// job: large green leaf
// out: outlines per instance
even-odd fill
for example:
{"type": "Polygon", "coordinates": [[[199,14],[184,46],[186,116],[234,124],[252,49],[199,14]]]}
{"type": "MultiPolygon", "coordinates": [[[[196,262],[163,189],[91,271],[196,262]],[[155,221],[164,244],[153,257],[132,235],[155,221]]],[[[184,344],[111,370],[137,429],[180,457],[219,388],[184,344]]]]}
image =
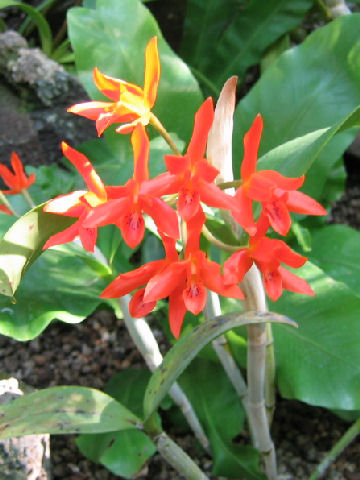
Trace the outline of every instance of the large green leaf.
{"type": "Polygon", "coordinates": [[[298,323],[299,327],[296,331],[285,326],[274,325],[275,348],[278,386],[282,395],[288,398],[296,398],[305,402],[333,409],[348,410],[358,410],[360,406],[360,351],[359,347],[360,329],[359,315],[360,307],[360,300],[349,288],[326,275],[323,271],[308,262],[301,270],[299,274],[309,282],[317,295],[313,297],[289,293],[284,294],[271,308],[282,314],[290,316],[298,323]]]}
{"type": "Polygon", "coordinates": [[[40,205],[17,220],[9,229],[0,242],[0,293],[13,298],[21,280],[28,269],[39,256],[45,243],[50,236],[70,226],[75,220],[69,217],[55,215],[43,212],[43,205],[40,205]]]}
{"type": "MultiPolygon", "coordinates": [[[[310,34],[303,44],[284,53],[268,68],[252,90],[239,104],[235,112],[234,143],[235,160],[234,173],[237,178],[243,150],[242,138],[258,112],[262,113],[264,120],[264,130],[260,148],[260,156],[279,146],[295,139],[305,139],[308,144],[307,135],[313,135],[314,141],[319,141],[319,137],[326,133],[326,129],[333,128],[360,104],[360,40],[358,34],[360,26],[360,14],[353,14],[336,20],[310,34]]],[[[284,157],[283,162],[292,161],[291,157],[284,157]]]]}
{"type": "Polygon", "coordinates": [[[71,323],[80,322],[96,309],[99,304],[103,302],[98,296],[108,283],[99,274],[106,275],[107,271],[90,255],[75,245],[67,245],[56,250],[52,249],[45,252],[41,256],[24,277],[17,291],[15,304],[12,303],[10,297],[0,296],[0,333],[19,340],[29,340],[40,334],[52,320],[57,319],[71,323]]]}
{"type": "Polygon", "coordinates": [[[242,430],[244,426],[245,416],[244,410],[235,391],[228,378],[224,373],[223,368],[218,364],[207,360],[195,359],[180,378],[180,384],[184,389],[197,414],[200,421],[209,439],[213,456],[213,475],[235,478],[241,476],[248,479],[265,479],[264,475],[259,472],[259,454],[253,447],[236,445],[233,440],[242,430]]]}
{"type": "Polygon", "coordinates": [[[312,236],[311,250],[308,255],[313,263],[319,267],[328,275],[337,281],[345,283],[356,295],[360,296],[360,233],[350,227],[343,225],[329,225],[317,230],[313,231],[312,236]]]}
{"type": "Polygon", "coordinates": [[[299,24],[307,11],[313,4],[312,0],[295,0],[290,2],[286,0],[253,0],[247,4],[245,8],[239,8],[238,2],[221,0],[203,2],[199,0],[191,0],[188,5],[183,52],[186,59],[218,88],[232,75],[237,75],[242,78],[247,68],[258,62],[268,47],[285,33],[291,30],[299,24]]]}
{"type": "Polygon", "coordinates": [[[143,86],[144,76],[144,54],[146,45],[152,36],[157,35],[159,39],[160,62],[162,68],[158,96],[154,110],[162,122],[169,131],[178,133],[179,137],[187,141],[190,137],[193,125],[193,117],[202,100],[199,88],[188,68],[171,50],[163,38],[154,18],[140,0],[97,0],[96,9],[75,8],[70,10],[68,15],[69,33],[76,59],[76,64],[80,79],[92,98],[102,98],[92,81],[92,70],[96,65],[103,73],[143,86]]]}
{"type": "Polygon", "coordinates": [[[100,391],[86,387],[70,386],[63,386],[50,388],[22,396],[7,404],[0,407],[0,438],[6,438],[34,434],[48,433],[53,434],[86,433],[96,433],[120,430],[135,429],[140,420],[135,415],[114,399],[100,391]]]}
{"type": "MultiPolygon", "coordinates": [[[[126,478],[130,478],[140,470],[146,460],[155,453],[156,447],[146,434],[137,430],[121,430],[123,431],[94,435],[81,435],[76,442],[82,453],[94,461],[102,464],[115,474],[126,478]]],[[[105,392],[127,407],[138,416],[142,418],[142,401],[145,389],[150,376],[149,371],[144,369],[129,369],[116,374],[109,382],[105,388],[105,392]]]]}
{"type": "Polygon", "coordinates": [[[166,355],[161,365],[156,369],[151,378],[146,390],[144,400],[144,413],[146,418],[149,418],[155,411],[173,383],[189,364],[191,361],[204,346],[218,336],[233,328],[245,325],[269,322],[276,323],[286,323],[293,326],[297,325],[288,318],[271,313],[264,314],[257,312],[247,312],[243,314],[236,313],[220,316],[199,325],[187,334],[182,336],[166,355]]]}

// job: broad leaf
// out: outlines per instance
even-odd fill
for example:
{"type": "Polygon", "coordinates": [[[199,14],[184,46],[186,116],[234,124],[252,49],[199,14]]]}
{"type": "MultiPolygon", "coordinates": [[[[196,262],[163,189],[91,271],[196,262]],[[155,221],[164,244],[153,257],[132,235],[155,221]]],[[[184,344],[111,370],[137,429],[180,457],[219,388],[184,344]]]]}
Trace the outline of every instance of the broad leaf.
{"type": "Polygon", "coordinates": [[[248,479],[265,479],[264,475],[259,472],[259,453],[251,447],[237,445],[233,440],[244,429],[245,413],[238,396],[228,378],[219,364],[206,360],[195,359],[185,372],[180,376],[180,383],[194,408],[203,427],[209,439],[213,456],[213,475],[235,478],[241,476],[248,479]]]}
{"type": "Polygon", "coordinates": [[[239,7],[238,2],[219,0],[204,2],[200,0],[191,0],[188,4],[183,50],[184,58],[202,74],[199,78],[206,77],[218,90],[231,75],[237,75],[242,78],[247,68],[260,60],[262,55],[270,45],[283,35],[298,25],[313,2],[309,0],[297,0],[290,2],[286,0],[252,0],[243,8],[239,7]]]}
{"type": "Polygon", "coordinates": [[[180,138],[187,141],[190,137],[193,125],[193,117],[202,100],[199,88],[188,68],[171,50],[163,38],[155,20],[146,7],[138,0],[97,0],[96,9],[76,8],[71,9],[68,15],[69,33],[76,60],[76,64],[80,79],[91,97],[98,99],[103,98],[94,85],[92,78],[92,69],[96,66],[104,73],[134,83],[142,87],[144,80],[144,57],[145,48],[150,38],[157,34],[159,38],[159,51],[162,70],[160,80],[158,95],[154,110],[168,131],[178,133],[180,138]]]}
{"type": "Polygon", "coordinates": [[[135,429],[140,420],[121,404],[102,392],[91,388],[72,386],[62,386],[43,390],[20,397],[11,402],[0,407],[0,438],[8,438],[32,434],[48,433],[53,434],[86,433],[95,433],[129,429],[135,429]]]}
{"type": "Polygon", "coordinates": [[[271,308],[285,315],[289,315],[300,325],[296,331],[285,326],[274,326],[275,349],[277,370],[277,379],[280,392],[285,398],[296,398],[307,403],[340,410],[360,410],[360,351],[359,347],[360,329],[359,317],[360,300],[349,288],[326,275],[323,271],[308,262],[298,273],[309,282],[317,295],[313,297],[289,293],[284,294],[271,308]]]}
{"type": "Polygon", "coordinates": [[[0,333],[18,340],[29,340],[40,334],[52,320],[56,319],[70,323],[77,323],[83,320],[103,302],[99,297],[102,290],[106,287],[107,281],[98,274],[106,275],[106,271],[91,255],[74,245],[69,245],[45,251],[24,277],[16,293],[16,304],[12,303],[10,297],[0,296],[0,333]]]}
{"type": "MultiPolygon", "coordinates": [[[[302,44],[282,54],[267,70],[245,98],[238,105],[235,116],[234,137],[235,162],[234,169],[235,177],[239,176],[239,165],[243,153],[242,139],[258,112],[264,116],[264,130],[260,148],[260,156],[281,145],[292,140],[305,138],[308,144],[307,135],[313,135],[314,142],[319,142],[320,137],[330,128],[334,128],[360,104],[360,74],[359,63],[360,41],[358,34],[360,26],[360,14],[353,14],[336,20],[312,33],[302,44]]],[[[284,157],[282,163],[295,162],[291,157],[284,157]]]]}
{"type": "Polygon", "coordinates": [[[43,205],[40,205],[17,220],[6,233],[0,243],[0,293],[9,297],[13,297],[17,289],[22,278],[27,270],[42,252],[43,246],[50,236],[70,226],[76,220],[72,218],[43,212],[43,205]]]}
{"type": "Polygon", "coordinates": [[[322,269],[325,273],[337,281],[345,284],[358,296],[360,296],[360,252],[359,248],[360,242],[360,233],[350,227],[343,225],[328,225],[319,230],[312,231],[312,246],[311,250],[308,254],[312,262],[322,269]]]}
{"type": "Polygon", "coordinates": [[[243,314],[236,313],[217,317],[212,320],[204,322],[194,329],[188,334],[182,336],[166,355],[161,365],[156,370],[152,376],[146,390],[144,401],[144,412],[146,419],[150,417],[157,408],[173,383],[184,370],[191,361],[204,346],[218,336],[233,328],[245,325],[270,322],[275,323],[286,323],[293,326],[297,325],[289,319],[280,315],[270,313],[266,314],[262,314],[258,312],[247,312],[243,314]]]}
{"type": "MultiPolygon", "coordinates": [[[[122,430],[122,431],[96,435],[81,435],[76,442],[82,453],[94,461],[103,464],[109,470],[115,474],[129,479],[139,471],[147,459],[155,453],[156,447],[146,434],[137,430],[122,430]]],[[[105,388],[105,392],[130,409],[138,416],[142,418],[142,401],[145,389],[150,376],[149,371],[144,369],[129,369],[116,374],[109,382],[105,388]]]]}

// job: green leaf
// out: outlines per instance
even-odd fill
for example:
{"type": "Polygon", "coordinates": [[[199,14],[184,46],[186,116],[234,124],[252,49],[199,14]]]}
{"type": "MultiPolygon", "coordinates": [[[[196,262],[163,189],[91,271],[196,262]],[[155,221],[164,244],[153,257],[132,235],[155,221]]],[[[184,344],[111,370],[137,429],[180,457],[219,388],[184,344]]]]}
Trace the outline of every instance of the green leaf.
{"type": "MultiPolygon", "coordinates": [[[[239,165],[243,154],[242,137],[249,128],[257,113],[262,113],[264,120],[264,130],[260,148],[260,156],[290,141],[296,142],[286,146],[287,150],[273,152],[271,158],[263,159],[262,169],[273,160],[277,161],[274,168],[281,168],[282,173],[303,170],[300,166],[301,158],[305,157],[306,149],[310,149],[311,158],[307,163],[307,169],[323,147],[324,139],[333,137],[332,127],[337,131],[338,125],[360,105],[360,40],[358,34],[360,26],[360,14],[355,14],[339,18],[329,24],[314,31],[301,45],[286,52],[266,70],[255,86],[239,104],[235,112],[234,141],[235,156],[234,173],[237,178],[239,174],[239,165]],[[299,147],[301,152],[294,158],[299,147]],[[310,146],[313,140],[315,147],[310,146]],[[281,160],[276,156],[281,154],[281,160]]],[[[348,128],[353,124],[359,124],[359,110],[353,114],[358,117],[343,126],[348,128]]]]}
{"type": "Polygon", "coordinates": [[[18,7],[30,16],[36,25],[39,31],[42,47],[43,52],[47,55],[50,56],[52,49],[53,42],[52,33],[49,25],[47,21],[43,15],[39,11],[33,7],[17,1],[7,0],[0,0],[0,8],[13,7],[18,7]]]}
{"type": "Polygon", "coordinates": [[[244,325],[271,322],[286,323],[290,325],[296,326],[293,321],[285,317],[270,313],[266,314],[260,314],[257,312],[248,312],[244,314],[236,313],[217,317],[212,320],[203,323],[192,330],[189,334],[183,335],[167,354],[159,368],[157,368],[151,378],[146,390],[144,400],[144,412],[147,420],[155,411],[173,383],[184,370],[191,361],[204,346],[218,336],[233,328],[244,325]]]}
{"type": "Polygon", "coordinates": [[[251,447],[234,444],[234,438],[243,430],[245,418],[245,412],[233,387],[228,378],[224,373],[222,366],[216,363],[196,358],[180,378],[180,384],[188,397],[209,439],[213,456],[213,467],[212,471],[213,475],[235,478],[243,477],[249,479],[266,479],[259,471],[259,453],[251,447]]]}
{"type": "Polygon", "coordinates": [[[97,274],[99,265],[94,264],[94,258],[75,245],[67,245],[44,252],[24,277],[17,291],[17,302],[13,304],[10,298],[4,296],[0,297],[0,333],[18,340],[30,340],[38,335],[55,319],[70,323],[77,323],[83,320],[103,302],[98,296],[108,283],[97,274]]]}
{"type": "Polygon", "coordinates": [[[156,21],[140,0],[97,0],[96,9],[76,8],[71,9],[68,14],[69,34],[75,54],[76,64],[80,79],[91,97],[95,99],[103,99],[102,95],[97,90],[92,79],[92,71],[95,66],[108,75],[134,83],[142,87],[144,80],[144,54],[146,45],[152,36],[157,35],[159,39],[159,51],[162,70],[160,80],[158,95],[154,111],[168,131],[177,133],[182,140],[188,141],[192,131],[194,113],[202,101],[202,97],[197,83],[186,65],[172,51],[163,38],[156,21]]]}
{"type": "Polygon", "coordinates": [[[277,380],[280,392],[285,398],[296,398],[307,403],[340,410],[360,410],[360,351],[359,347],[360,329],[359,317],[360,299],[345,285],[329,277],[320,269],[308,262],[301,270],[294,272],[309,282],[317,295],[313,297],[290,293],[284,294],[271,308],[282,314],[290,316],[298,323],[299,327],[296,331],[285,326],[274,326],[275,349],[277,372],[277,380]]]}
{"type": "MultiPolygon", "coordinates": [[[[283,175],[296,177],[308,172],[308,171],[318,157],[327,146],[330,147],[330,142],[335,135],[349,128],[360,125],[360,105],[334,125],[330,127],[319,129],[305,135],[286,142],[279,146],[271,150],[259,158],[258,165],[259,170],[262,170],[271,168],[275,170],[280,171],[283,175]]],[[[344,147],[347,146],[353,135],[349,138],[348,136],[340,138],[344,147]]],[[[322,165],[324,169],[327,165],[322,165]]]]}
{"type": "MultiPolygon", "coordinates": [[[[129,479],[139,471],[147,459],[155,453],[156,447],[146,434],[137,430],[122,430],[122,431],[96,435],[81,435],[76,442],[82,453],[94,461],[102,464],[109,470],[115,474],[129,479]]],[[[142,401],[145,389],[151,373],[145,369],[130,369],[121,372],[112,377],[105,388],[105,392],[124,405],[140,417],[142,417],[142,401]]]]}
{"type": "Polygon", "coordinates": [[[204,2],[200,0],[191,0],[188,4],[187,18],[185,25],[184,44],[182,50],[186,60],[219,88],[232,75],[243,76],[248,67],[257,63],[268,47],[284,34],[294,28],[300,23],[306,12],[314,3],[310,0],[297,0],[290,2],[286,0],[254,0],[248,3],[245,8],[239,8],[238,2],[215,0],[204,2]]]}
{"type": "Polygon", "coordinates": [[[0,293],[9,297],[13,297],[24,274],[42,252],[42,248],[49,237],[62,230],[70,226],[74,222],[73,218],[51,214],[43,212],[43,205],[40,205],[17,220],[6,233],[0,243],[0,293]]]}
{"type": "Polygon", "coordinates": [[[346,284],[356,295],[360,297],[360,253],[359,249],[360,241],[360,233],[350,227],[343,225],[329,225],[312,232],[312,248],[309,254],[309,259],[320,268],[328,275],[337,281],[346,284]]]}
{"type": "Polygon", "coordinates": [[[53,434],[86,433],[95,433],[129,429],[135,429],[140,420],[121,404],[102,392],[91,388],[74,386],[61,386],[38,391],[18,398],[11,402],[0,407],[0,438],[8,438],[32,434],[48,433],[53,434]]]}

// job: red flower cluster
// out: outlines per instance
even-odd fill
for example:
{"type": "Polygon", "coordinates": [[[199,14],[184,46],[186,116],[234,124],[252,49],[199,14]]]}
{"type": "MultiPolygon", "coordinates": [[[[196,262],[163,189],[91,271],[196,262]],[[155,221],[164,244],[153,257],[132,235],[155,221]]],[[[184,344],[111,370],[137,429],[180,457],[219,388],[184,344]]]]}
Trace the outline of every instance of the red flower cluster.
{"type": "Polygon", "coordinates": [[[257,156],[262,130],[262,117],[258,115],[244,140],[245,154],[241,169],[242,182],[234,197],[225,193],[213,182],[220,172],[204,158],[208,135],[213,123],[214,109],[212,100],[208,98],[201,106],[195,116],[193,134],[185,155],[165,155],[166,172],[150,180],[149,173],[149,140],[144,127],[149,123],[150,111],[156,99],[160,70],[156,37],[147,45],[144,88],[102,74],[95,68],[94,79],[97,87],[114,102],[91,102],[73,106],[68,110],[96,121],[99,135],[112,123],[126,122],[116,130],[121,133],[132,132],[131,139],[134,155],[134,177],[121,186],[105,186],[86,157],[63,143],[63,153],[75,166],[83,177],[88,189],[69,193],[48,201],[44,211],[78,218],[72,226],[50,238],[44,248],[70,241],[79,236],[85,249],[93,252],[96,242],[97,228],[109,224],[116,224],[121,231],[125,242],[134,249],[141,242],[145,230],[144,213],[153,218],[165,248],[165,259],[150,262],[130,272],[119,275],[100,295],[104,298],[120,297],[137,289],[130,303],[130,312],[135,317],[146,315],[153,309],[159,299],[169,298],[169,319],[171,329],[175,337],[179,336],[186,311],[197,314],[205,307],[207,288],[221,295],[240,299],[244,297],[238,285],[254,262],[261,270],[268,295],[275,300],[281,295],[283,289],[313,295],[310,285],[284,268],[283,264],[295,268],[302,266],[307,259],[292,251],[282,240],[267,238],[266,234],[270,226],[281,235],[286,235],[291,225],[290,211],[323,216],[326,212],[317,202],[296,190],[303,184],[304,178],[287,178],[272,170],[257,171],[257,156]],[[199,246],[199,239],[206,220],[202,204],[228,210],[249,235],[249,246],[241,248],[225,262],[223,275],[220,265],[208,259],[199,246]],[[186,242],[181,257],[176,248],[176,241],[180,238],[179,221],[181,221],[186,242]],[[177,210],[173,209],[162,197],[177,194],[177,210]],[[261,215],[256,221],[253,217],[253,201],[261,203],[261,215]]]}

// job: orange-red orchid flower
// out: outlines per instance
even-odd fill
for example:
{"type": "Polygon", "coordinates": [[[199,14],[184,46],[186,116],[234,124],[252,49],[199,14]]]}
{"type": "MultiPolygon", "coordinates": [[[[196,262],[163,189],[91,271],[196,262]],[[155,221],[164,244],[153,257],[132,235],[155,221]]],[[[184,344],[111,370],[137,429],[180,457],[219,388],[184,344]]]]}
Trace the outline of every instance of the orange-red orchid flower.
{"type": "Polygon", "coordinates": [[[160,299],[169,297],[169,320],[172,333],[177,339],[180,333],[185,313],[189,311],[196,315],[204,309],[207,296],[207,288],[223,296],[240,299],[244,298],[242,291],[237,285],[226,285],[224,278],[220,273],[221,267],[216,263],[207,259],[205,253],[199,249],[199,238],[205,219],[204,213],[200,209],[187,224],[187,245],[184,259],[172,262],[151,278],[147,284],[143,298],[145,302],[155,302],[160,299]]]}
{"type": "Polygon", "coordinates": [[[47,202],[44,208],[45,212],[74,217],[78,217],[78,220],[72,225],[66,229],[50,237],[43,247],[45,249],[58,245],[72,241],[79,235],[83,247],[87,250],[93,252],[96,243],[97,235],[97,229],[84,227],[83,223],[89,211],[96,206],[106,201],[108,197],[106,189],[102,181],[86,156],[77,151],[64,142],[62,144],[62,150],[64,154],[68,159],[77,169],[82,176],[89,190],[82,190],[59,196],[47,202]]]}
{"type": "Polygon", "coordinates": [[[4,191],[3,189],[2,193],[12,195],[21,193],[21,191],[29,188],[34,182],[36,178],[34,173],[30,174],[27,178],[21,161],[17,154],[14,151],[11,156],[11,165],[14,172],[13,174],[8,167],[0,163],[0,175],[3,180],[10,190],[4,191]]]}
{"type": "Polygon", "coordinates": [[[266,292],[271,299],[275,302],[282,294],[282,290],[285,289],[295,292],[310,295],[314,295],[313,291],[306,281],[300,278],[284,268],[281,264],[287,265],[293,268],[298,268],[304,265],[307,259],[293,251],[286,243],[281,240],[266,238],[265,234],[269,226],[269,220],[265,215],[261,215],[258,224],[258,230],[254,236],[250,236],[249,243],[249,247],[240,249],[224,262],[224,276],[226,283],[231,284],[242,281],[246,273],[251,267],[254,262],[262,273],[266,292]]]}
{"type": "Polygon", "coordinates": [[[185,221],[189,221],[201,209],[200,200],[209,206],[230,210],[238,208],[234,198],[225,193],[213,183],[219,172],[219,171],[204,158],[208,134],[212,126],[214,115],[213,100],[209,97],[200,107],[195,116],[194,129],[190,143],[184,156],[170,155],[165,155],[164,159],[168,170],[171,174],[177,178],[177,182],[169,182],[169,189],[166,193],[173,193],[178,192],[178,208],[179,214],[185,221]]]}
{"type": "MultiPolygon", "coordinates": [[[[165,259],[150,262],[132,271],[120,275],[112,282],[108,286],[101,294],[101,298],[118,298],[126,294],[130,293],[137,288],[147,284],[151,278],[171,263],[178,260],[178,254],[175,248],[176,240],[166,236],[160,232],[166,255],[165,259]]],[[[130,302],[129,307],[130,314],[135,318],[144,316],[151,312],[156,305],[156,301],[144,302],[144,298],[145,288],[140,288],[133,296],[130,302]]]]}
{"type": "Polygon", "coordinates": [[[92,228],[115,223],[120,229],[125,241],[131,248],[135,248],[143,239],[145,228],[145,224],[142,211],[151,216],[160,231],[173,238],[179,238],[179,229],[177,213],[159,197],[158,183],[149,183],[149,171],[148,167],[150,142],[143,125],[137,124],[131,136],[131,141],[134,153],[134,175],[124,186],[116,187],[107,187],[113,198],[92,209],[88,214],[84,226],[92,228]]]}
{"type": "Polygon", "coordinates": [[[317,202],[306,194],[295,191],[303,185],[305,177],[304,175],[298,178],[288,178],[273,170],[267,170],[257,171],[257,158],[263,126],[263,121],[261,115],[257,115],[251,127],[244,137],[244,158],[241,167],[241,178],[243,183],[238,189],[235,195],[239,207],[237,213],[235,212],[234,217],[251,236],[256,232],[256,225],[253,218],[253,200],[261,203],[262,211],[268,218],[273,229],[281,235],[286,235],[290,229],[291,221],[290,212],[312,215],[327,215],[326,210],[317,202]]]}
{"type": "Polygon", "coordinates": [[[160,67],[157,43],[157,37],[153,37],[149,42],[146,48],[145,55],[145,70],[144,89],[134,84],[102,74],[96,67],[94,70],[94,81],[98,89],[107,97],[113,101],[111,102],[93,101],[75,105],[69,108],[68,111],[85,117],[92,120],[96,120],[96,126],[99,137],[107,127],[115,123],[126,123],[115,130],[119,133],[130,133],[138,122],[145,126],[148,125],[150,117],[150,111],[154,104],[156,99],[160,74],[160,67]]]}

